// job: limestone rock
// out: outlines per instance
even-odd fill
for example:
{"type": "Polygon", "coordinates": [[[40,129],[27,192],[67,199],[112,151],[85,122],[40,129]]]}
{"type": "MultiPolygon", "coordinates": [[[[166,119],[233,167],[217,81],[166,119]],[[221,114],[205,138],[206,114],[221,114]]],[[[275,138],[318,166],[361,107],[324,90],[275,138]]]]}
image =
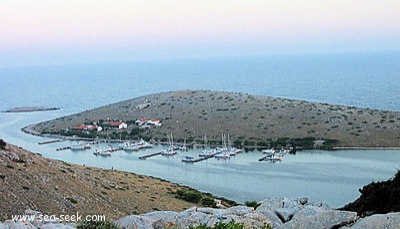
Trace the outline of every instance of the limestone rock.
{"type": "Polygon", "coordinates": [[[20,159],[18,155],[14,152],[2,151],[0,151],[0,157],[7,158],[12,161],[20,161],[20,159]]]}
{"type": "Polygon", "coordinates": [[[308,205],[294,215],[292,219],[288,222],[278,228],[284,229],[289,228],[303,229],[316,228],[333,228],[349,224],[353,222],[357,219],[357,215],[355,212],[341,211],[308,205]]]}
{"type": "Polygon", "coordinates": [[[355,224],[350,227],[344,227],[342,228],[361,229],[383,229],[381,228],[390,229],[399,229],[400,227],[400,212],[395,212],[397,213],[380,214],[374,215],[367,217],[359,219],[355,224]]]}
{"type": "Polygon", "coordinates": [[[122,218],[114,222],[122,228],[131,229],[153,229],[152,223],[155,222],[150,218],[143,216],[131,215],[122,218]]]}
{"type": "Polygon", "coordinates": [[[72,224],[68,225],[69,224],[53,223],[47,223],[49,224],[45,224],[42,226],[37,228],[44,229],[72,229],[76,228],[76,225],[72,224]]]}
{"type": "MultiPolygon", "coordinates": [[[[203,211],[206,210],[202,208],[198,209],[201,211],[198,211],[197,207],[194,207],[179,213],[178,214],[175,218],[175,222],[177,227],[180,228],[185,228],[191,226],[189,225],[196,226],[203,224],[206,224],[213,219],[219,217],[212,214],[206,213],[203,211]]],[[[209,209],[210,211],[211,213],[211,209],[209,209]]]]}
{"type": "Polygon", "coordinates": [[[151,218],[149,219],[153,220],[153,223],[152,224],[153,228],[157,229],[161,229],[173,226],[174,225],[175,225],[174,221],[175,217],[178,213],[177,212],[167,211],[155,211],[157,212],[152,212],[140,215],[143,217],[151,218]]]}
{"type": "Polygon", "coordinates": [[[297,212],[296,209],[292,208],[279,208],[275,210],[276,215],[277,215],[282,222],[285,223],[291,220],[296,212],[297,212]]]}
{"type": "Polygon", "coordinates": [[[15,222],[11,220],[8,220],[3,223],[0,223],[0,229],[33,229],[37,228],[35,227],[31,224],[30,223],[25,221],[23,222],[21,221],[15,222]]]}

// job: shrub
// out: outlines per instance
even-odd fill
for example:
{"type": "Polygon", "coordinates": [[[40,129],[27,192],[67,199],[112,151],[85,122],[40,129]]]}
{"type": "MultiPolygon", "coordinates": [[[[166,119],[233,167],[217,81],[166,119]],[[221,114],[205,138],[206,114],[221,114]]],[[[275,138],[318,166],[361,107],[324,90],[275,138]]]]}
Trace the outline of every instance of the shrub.
{"type": "Polygon", "coordinates": [[[201,199],[201,201],[202,205],[212,207],[216,207],[216,205],[214,199],[214,198],[209,197],[205,197],[201,199]]]}
{"type": "Polygon", "coordinates": [[[78,229],[116,229],[120,228],[114,223],[109,221],[89,221],[83,220],[85,221],[81,221],[76,227],[78,229]]]}
{"type": "Polygon", "coordinates": [[[1,138],[0,141],[0,149],[3,149],[4,151],[6,144],[1,138]]]}
{"type": "Polygon", "coordinates": [[[256,201],[246,201],[245,204],[245,206],[249,207],[253,207],[255,209],[261,205],[261,204],[256,201]]]}
{"type": "Polygon", "coordinates": [[[243,229],[244,227],[243,223],[238,223],[233,220],[232,220],[228,223],[224,223],[226,222],[221,221],[214,226],[215,227],[210,227],[205,224],[200,224],[200,225],[195,227],[191,226],[190,225],[189,229],[243,229]]]}
{"type": "Polygon", "coordinates": [[[73,204],[77,204],[77,201],[74,199],[69,197],[65,198],[71,203],[73,204]]]}
{"type": "Polygon", "coordinates": [[[202,196],[203,195],[199,192],[195,190],[187,190],[181,189],[176,192],[177,196],[176,197],[192,203],[197,203],[201,200],[202,196]]]}

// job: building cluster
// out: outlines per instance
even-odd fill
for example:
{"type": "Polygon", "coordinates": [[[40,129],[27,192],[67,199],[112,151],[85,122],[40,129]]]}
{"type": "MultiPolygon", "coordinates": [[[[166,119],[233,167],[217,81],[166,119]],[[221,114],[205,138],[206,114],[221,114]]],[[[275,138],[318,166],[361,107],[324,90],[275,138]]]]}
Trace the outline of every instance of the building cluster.
{"type": "MultiPolygon", "coordinates": [[[[69,128],[70,130],[79,131],[88,131],[92,132],[95,131],[99,132],[105,130],[119,130],[126,129],[128,128],[128,124],[124,122],[120,121],[111,121],[101,122],[97,121],[92,124],[83,124],[78,126],[74,126],[69,128]]],[[[158,127],[162,125],[161,121],[157,119],[151,119],[143,118],[135,121],[135,124],[139,126],[141,128],[145,128],[158,127]]]]}
{"type": "Polygon", "coordinates": [[[163,124],[159,121],[161,120],[155,119],[151,119],[143,118],[138,120],[134,123],[136,124],[141,128],[150,128],[154,126],[158,127],[162,125],[163,124]]]}

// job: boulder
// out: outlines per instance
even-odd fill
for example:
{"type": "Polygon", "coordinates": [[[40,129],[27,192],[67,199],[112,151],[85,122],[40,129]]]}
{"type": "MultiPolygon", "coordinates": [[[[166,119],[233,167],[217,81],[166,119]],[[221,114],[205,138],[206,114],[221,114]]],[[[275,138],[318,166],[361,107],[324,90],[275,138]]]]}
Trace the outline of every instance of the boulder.
{"type": "Polygon", "coordinates": [[[335,228],[352,223],[357,220],[357,215],[355,212],[341,211],[308,205],[301,210],[296,213],[291,220],[278,227],[282,229],[291,228],[301,229],[316,228],[335,228]]]}
{"type": "Polygon", "coordinates": [[[49,223],[45,224],[40,227],[37,228],[44,229],[72,229],[76,228],[76,225],[74,224],[69,224],[53,223],[49,223]]]}
{"type": "Polygon", "coordinates": [[[143,217],[151,218],[149,219],[153,220],[153,223],[152,224],[153,228],[157,229],[161,229],[173,226],[174,225],[175,225],[174,221],[175,217],[178,213],[177,212],[167,211],[155,211],[157,212],[152,212],[140,215],[143,217]]]}
{"type": "Polygon", "coordinates": [[[283,223],[285,223],[291,220],[296,212],[297,212],[297,210],[293,208],[279,208],[275,210],[275,213],[283,223]]]}
{"type": "Polygon", "coordinates": [[[153,229],[153,227],[152,225],[154,221],[150,218],[143,216],[131,215],[122,218],[114,222],[116,224],[122,228],[131,229],[153,229]]]}
{"type": "Polygon", "coordinates": [[[179,213],[178,214],[175,218],[175,222],[177,227],[180,228],[186,228],[190,226],[197,226],[203,224],[209,225],[208,224],[208,222],[215,218],[219,217],[218,216],[204,212],[204,211],[205,210],[200,208],[200,211],[196,211],[199,210],[195,207],[188,209],[179,213]]]}
{"type": "Polygon", "coordinates": [[[275,209],[282,208],[284,207],[283,200],[285,198],[277,197],[270,197],[272,198],[268,198],[260,202],[261,203],[260,206],[257,207],[257,211],[261,212],[274,211],[275,209]]]}
{"type": "Polygon", "coordinates": [[[0,223],[0,229],[33,229],[37,228],[33,226],[33,225],[26,221],[20,221],[16,222],[11,220],[8,220],[3,223],[0,223]]]}
{"type": "Polygon", "coordinates": [[[400,211],[395,213],[381,214],[369,216],[370,217],[361,218],[355,223],[350,227],[344,227],[342,228],[361,229],[379,229],[383,228],[388,229],[396,229],[400,228],[400,211]]]}
{"type": "Polygon", "coordinates": [[[258,207],[256,211],[257,212],[261,214],[269,220],[271,225],[274,228],[281,226],[283,223],[281,219],[278,216],[275,211],[268,210],[264,211],[258,211],[258,207]]]}

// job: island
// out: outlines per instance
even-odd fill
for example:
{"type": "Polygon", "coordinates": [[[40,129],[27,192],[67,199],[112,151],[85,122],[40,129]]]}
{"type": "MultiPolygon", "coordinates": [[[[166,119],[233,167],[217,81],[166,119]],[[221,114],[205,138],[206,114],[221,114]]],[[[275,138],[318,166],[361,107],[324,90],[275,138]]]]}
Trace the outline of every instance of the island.
{"type": "Polygon", "coordinates": [[[44,111],[60,110],[60,108],[52,107],[54,108],[48,108],[40,106],[26,106],[24,107],[17,107],[4,111],[6,113],[10,113],[27,112],[44,111]]]}

